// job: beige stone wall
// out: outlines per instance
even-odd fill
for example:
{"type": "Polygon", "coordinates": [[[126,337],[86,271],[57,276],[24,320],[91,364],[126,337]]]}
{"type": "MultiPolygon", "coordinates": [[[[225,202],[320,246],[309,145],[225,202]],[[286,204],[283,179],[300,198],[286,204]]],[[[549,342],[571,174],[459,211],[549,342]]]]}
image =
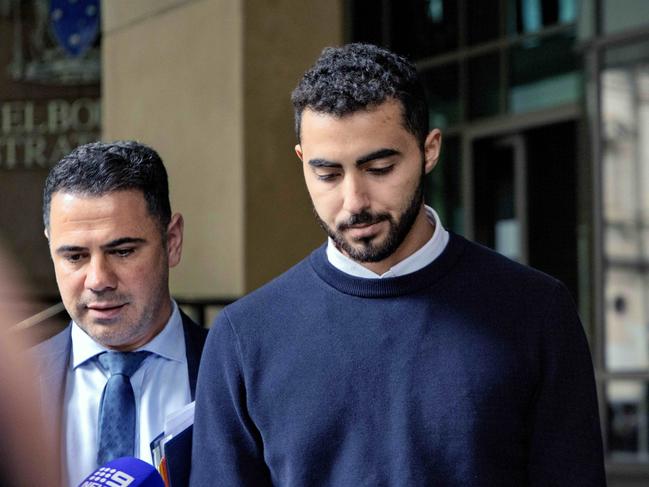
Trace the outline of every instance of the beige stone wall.
{"type": "Polygon", "coordinates": [[[245,135],[246,223],[245,233],[246,253],[246,287],[250,290],[259,286],[297,262],[325,239],[312,214],[311,205],[304,183],[301,164],[294,152],[295,139],[290,94],[304,71],[310,67],[325,46],[341,44],[343,40],[343,0],[246,0],[244,22],[245,44],[245,135]]]}
{"type": "Polygon", "coordinates": [[[325,239],[315,223],[301,173],[301,166],[293,151],[295,140],[289,95],[293,87],[324,46],[342,43],[342,0],[137,0],[114,0],[103,2],[103,139],[134,138],[153,146],[160,152],[169,170],[173,210],[182,212],[186,219],[184,256],[181,265],[171,273],[173,293],[185,297],[238,296],[262,284],[288,268],[325,239]]]}
{"type": "Polygon", "coordinates": [[[187,297],[239,296],[244,290],[244,228],[242,38],[242,13],[240,0],[146,1],[113,0],[103,3],[103,139],[134,138],[151,145],[161,154],[169,172],[173,210],[183,213],[185,220],[185,242],[182,262],[172,273],[172,289],[175,295],[187,297]]]}

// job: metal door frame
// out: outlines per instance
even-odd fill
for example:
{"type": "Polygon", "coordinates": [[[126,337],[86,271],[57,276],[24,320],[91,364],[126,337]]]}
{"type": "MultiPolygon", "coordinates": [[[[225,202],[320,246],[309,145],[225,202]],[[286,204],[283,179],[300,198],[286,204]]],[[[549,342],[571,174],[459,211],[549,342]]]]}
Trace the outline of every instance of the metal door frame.
{"type": "MultiPolygon", "coordinates": [[[[476,140],[481,138],[502,136],[503,138],[515,136],[526,130],[567,121],[578,121],[582,116],[582,110],[579,104],[574,103],[539,111],[523,114],[506,115],[466,126],[461,132],[462,156],[462,197],[464,233],[467,238],[473,239],[475,235],[475,227],[473,201],[474,188],[473,159],[473,144],[476,140]]],[[[519,188],[515,195],[515,214],[524,216],[521,220],[521,243],[522,255],[527,261],[527,232],[528,224],[526,215],[527,201],[526,175],[527,159],[524,149],[515,150],[515,188],[519,188]]]]}

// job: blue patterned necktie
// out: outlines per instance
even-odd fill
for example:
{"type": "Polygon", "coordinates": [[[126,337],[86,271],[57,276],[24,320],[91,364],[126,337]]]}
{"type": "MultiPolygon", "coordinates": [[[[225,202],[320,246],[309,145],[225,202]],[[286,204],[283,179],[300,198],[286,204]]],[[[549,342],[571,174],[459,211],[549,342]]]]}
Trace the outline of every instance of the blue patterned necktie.
{"type": "Polygon", "coordinates": [[[98,465],[102,465],[111,460],[125,456],[134,456],[135,434],[135,401],[134,394],[130,379],[150,352],[141,351],[139,352],[105,352],[97,356],[97,360],[111,374],[103,392],[99,413],[99,442],[97,458],[98,465]]]}

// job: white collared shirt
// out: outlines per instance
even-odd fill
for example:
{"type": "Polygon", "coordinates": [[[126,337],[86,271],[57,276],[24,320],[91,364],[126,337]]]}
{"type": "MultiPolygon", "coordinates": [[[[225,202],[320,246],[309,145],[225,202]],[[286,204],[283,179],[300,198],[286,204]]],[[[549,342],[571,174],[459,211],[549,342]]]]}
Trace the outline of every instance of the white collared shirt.
{"type": "Polygon", "coordinates": [[[438,215],[431,207],[425,205],[426,214],[429,220],[434,226],[435,229],[432,236],[428,242],[415,252],[389,269],[388,271],[381,275],[377,274],[340,252],[335,245],[332,239],[329,237],[326,251],[329,262],[339,270],[355,277],[370,278],[380,278],[395,277],[409,274],[423,268],[435,260],[444,250],[449,240],[449,235],[442,225],[438,215]]]}
{"type": "MultiPolygon", "coordinates": [[[[136,425],[135,456],[152,464],[149,444],[163,429],[165,419],[168,414],[178,410],[191,401],[183,325],[177,304],[173,301],[173,311],[164,329],[148,343],[138,349],[152,352],[130,379],[134,391],[136,410],[136,425]]],[[[73,322],[71,331],[72,349],[65,389],[62,430],[62,446],[64,454],[64,485],[77,487],[97,466],[96,462],[98,439],[98,416],[101,397],[109,375],[93,357],[107,350],[84,332],[77,324],[73,322]]]]}

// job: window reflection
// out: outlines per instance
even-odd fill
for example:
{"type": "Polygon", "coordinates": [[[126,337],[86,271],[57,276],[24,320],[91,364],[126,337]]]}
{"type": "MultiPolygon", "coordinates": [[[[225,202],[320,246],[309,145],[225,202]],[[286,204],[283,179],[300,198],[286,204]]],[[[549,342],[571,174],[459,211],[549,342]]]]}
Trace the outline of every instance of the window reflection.
{"type": "Polygon", "coordinates": [[[444,4],[443,0],[428,0],[428,15],[433,23],[441,23],[444,18],[444,4]]]}
{"type": "Polygon", "coordinates": [[[609,33],[622,31],[625,29],[639,27],[647,24],[649,17],[649,2],[646,0],[603,0],[602,13],[602,19],[605,32],[609,33]]]}
{"type": "Polygon", "coordinates": [[[389,21],[391,28],[390,33],[391,47],[398,52],[415,60],[451,51],[457,49],[459,37],[458,2],[454,0],[412,0],[408,1],[398,0],[390,0],[390,10],[389,21]]]}
{"type": "Polygon", "coordinates": [[[508,103],[509,111],[513,113],[527,112],[567,103],[575,102],[580,98],[582,82],[581,74],[578,70],[578,56],[574,49],[575,41],[575,35],[573,30],[548,37],[528,39],[512,47],[509,52],[509,78],[508,103]]]}
{"type": "Polygon", "coordinates": [[[512,34],[516,33],[521,34],[525,34],[537,32],[547,27],[555,25],[575,22],[577,15],[577,0],[514,0],[509,2],[510,7],[508,13],[508,32],[512,34]]]}
{"type": "Polygon", "coordinates": [[[469,45],[474,45],[493,40],[499,37],[500,33],[500,21],[501,15],[500,6],[500,2],[487,2],[483,0],[466,0],[466,8],[465,12],[467,25],[466,27],[467,41],[469,45]]]}
{"type": "Polygon", "coordinates": [[[625,380],[616,380],[607,384],[606,391],[607,413],[607,449],[611,457],[619,461],[647,461],[649,454],[648,444],[649,440],[648,393],[649,389],[645,382],[625,380]]]}
{"type": "Polygon", "coordinates": [[[647,311],[647,302],[649,286],[649,276],[639,272],[632,267],[626,269],[619,266],[611,266],[607,274],[605,312],[607,327],[606,341],[607,345],[606,363],[608,368],[615,371],[623,371],[645,369],[649,366],[649,355],[647,321],[649,315],[647,311]]]}
{"type": "Polygon", "coordinates": [[[468,99],[468,115],[469,119],[475,119],[483,117],[497,115],[500,111],[501,88],[500,79],[500,58],[499,51],[487,54],[470,58],[468,62],[468,84],[469,88],[468,99]]]}
{"type": "Polygon", "coordinates": [[[602,162],[605,277],[606,361],[607,368],[612,371],[631,370],[649,370],[649,58],[641,54],[649,51],[645,45],[612,50],[607,53],[605,70],[601,73],[602,95],[602,124],[603,158],[602,162]]]}
{"type": "Polygon", "coordinates": [[[444,137],[443,148],[439,161],[435,168],[427,177],[425,188],[425,197],[426,203],[433,207],[438,213],[444,227],[457,233],[463,233],[461,190],[461,149],[459,137],[444,137]]]}
{"type": "Polygon", "coordinates": [[[355,42],[365,42],[380,45],[384,45],[383,22],[384,9],[383,8],[383,1],[371,0],[355,0],[351,2],[350,10],[352,25],[351,40],[355,42]]]}
{"type": "Polygon", "coordinates": [[[428,104],[430,108],[430,127],[445,128],[461,122],[459,85],[459,63],[451,63],[451,64],[439,66],[420,73],[426,94],[428,104]]]}

